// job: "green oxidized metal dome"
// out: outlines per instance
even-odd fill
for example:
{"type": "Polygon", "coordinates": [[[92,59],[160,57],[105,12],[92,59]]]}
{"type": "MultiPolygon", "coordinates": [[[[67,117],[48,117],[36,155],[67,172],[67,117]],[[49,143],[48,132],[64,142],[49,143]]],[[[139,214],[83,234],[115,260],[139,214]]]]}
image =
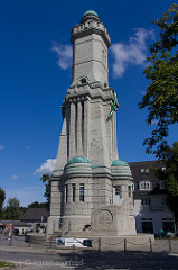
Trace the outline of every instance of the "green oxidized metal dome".
{"type": "Polygon", "coordinates": [[[119,160],[115,160],[112,162],[112,166],[120,166],[118,165],[125,166],[129,166],[129,164],[127,162],[119,160]]]}
{"type": "Polygon", "coordinates": [[[66,173],[64,174],[91,174],[92,172],[92,163],[85,158],[86,157],[81,156],[77,156],[73,158],[74,159],[69,160],[65,166],[64,172],[66,173]]]}
{"type": "Polygon", "coordinates": [[[117,177],[117,179],[119,179],[124,180],[124,179],[128,180],[132,180],[132,176],[129,164],[127,162],[119,160],[115,160],[112,162],[111,171],[111,172],[113,176],[117,177]]]}
{"type": "Polygon", "coordinates": [[[86,157],[81,156],[77,156],[67,162],[67,164],[80,163],[92,163],[85,158],[86,157]]]}
{"type": "Polygon", "coordinates": [[[95,11],[91,10],[87,10],[84,14],[83,17],[86,16],[90,15],[97,16],[98,17],[97,13],[95,11]]]}

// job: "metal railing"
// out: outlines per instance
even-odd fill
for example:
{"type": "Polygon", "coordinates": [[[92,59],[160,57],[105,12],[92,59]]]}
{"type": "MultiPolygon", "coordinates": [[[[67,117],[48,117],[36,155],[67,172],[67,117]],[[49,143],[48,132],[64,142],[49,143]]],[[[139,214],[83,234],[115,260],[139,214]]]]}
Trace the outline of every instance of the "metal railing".
{"type": "MultiPolygon", "coordinates": [[[[102,238],[98,238],[97,240],[92,241],[93,246],[91,247],[84,247],[84,249],[93,250],[97,250],[100,252],[108,250],[121,251],[127,252],[132,251],[153,252],[178,253],[178,241],[177,239],[173,239],[171,238],[167,240],[154,240],[154,243],[150,237],[148,241],[140,243],[135,243],[125,238],[121,241],[114,243],[110,243],[105,240],[105,242],[102,238]]],[[[62,246],[57,246],[55,242],[50,240],[48,243],[44,243],[44,240],[38,240],[38,244],[33,244],[25,242],[25,236],[13,236],[9,238],[8,236],[0,235],[0,245],[1,247],[5,246],[20,247],[39,247],[42,249],[52,249],[56,250],[65,249],[65,248],[74,250],[75,249],[83,249],[83,247],[78,248],[80,247],[73,246],[69,247],[62,246]]]]}

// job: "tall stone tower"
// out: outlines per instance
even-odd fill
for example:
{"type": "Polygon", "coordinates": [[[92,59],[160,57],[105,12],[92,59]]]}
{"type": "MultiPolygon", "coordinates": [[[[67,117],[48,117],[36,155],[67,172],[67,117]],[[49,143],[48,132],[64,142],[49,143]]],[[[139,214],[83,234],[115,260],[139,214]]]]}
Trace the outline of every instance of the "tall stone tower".
{"type": "Polygon", "coordinates": [[[71,41],[73,45],[73,78],[71,86],[68,88],[66,96],[63,101],[63,126],[62,133],[59,137],[59,143],[56,166],[53,174],[50,179],[51,184],[50,216],[48,219],[48,236],[57,233],[62,236],[83,236],[89,232],[96,235],[102,233],[102,225],[105,232],[107,228],[112,228],[112,235],[124,235],[128,230],[131,234],[135,233],[134,219],[132,213],[132,178],[130,169],[128,163],[119,160],[116,144],[116,119],[115,112],[119,106],[115,93],[112,88],[109,87],[107,79],[108,75],[107,56],[107,50],[111,44],[110,36],[96,12],[92,11],[86,11],[81,20],[81,24],[74,27],[71,34],[71,41]]]}

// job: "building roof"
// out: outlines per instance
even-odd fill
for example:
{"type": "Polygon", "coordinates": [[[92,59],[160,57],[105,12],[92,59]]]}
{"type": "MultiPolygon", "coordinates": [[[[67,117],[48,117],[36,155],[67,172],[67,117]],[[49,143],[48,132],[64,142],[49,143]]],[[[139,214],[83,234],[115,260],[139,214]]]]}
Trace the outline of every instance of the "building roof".
{"type": "Polygon", "coordinates": [[[49,215],[49,211],[45,208],[29,208],[26,212],[25,214],[20,217],[20,220],[34,220],[32,219],[36,220],[39,219],[40,221],[42,215],[43,216],[48,217],[49,215]]]}
{"type": "Polygon", "coordinates": [[[97,13],[93,10],[87,10],[84,14],[83,16],[94,15],[92,16],[97,16],[98,17],[97,13]]]}
{"type": "Polygon", "coordinates": [[[75,156],[75,157],[67,162],[67,164],[80,163],[92,163],[84,157],[82,156],[75,156]]]}
{"type": "Polygon", "coordinates": [[[166,195],[167,193],[168,192],[164,189],[159,189],[158,182],[159,180],[155,174],[154,175],[153,169],[164,168],[165,168],[165,164],[159,161],[144,161],[140,162],[133,162],[129,163],[132,174],[134,185],[134,189],[133,194],[134,198],[139,197],[153,195],[166,195]],[[146,181],[146,180],[151,182],[152,186],[151,190],[140,190],[139,185],[140,181],[146,181]]]}
{"type": "Polygon", "coordinates": [[[127,162],[119,160],[116,160],[112,161],[112,166],[121,166],[119,165],[124,166],[129,166],[129,164],[127,162]]]}
{"type": "Polygon", "coordinates": [[[22,222],[19,220],[0,220],[0,225],[4,225],[11,224],[14,226],[31,226],[26,223],[22,222]]]}

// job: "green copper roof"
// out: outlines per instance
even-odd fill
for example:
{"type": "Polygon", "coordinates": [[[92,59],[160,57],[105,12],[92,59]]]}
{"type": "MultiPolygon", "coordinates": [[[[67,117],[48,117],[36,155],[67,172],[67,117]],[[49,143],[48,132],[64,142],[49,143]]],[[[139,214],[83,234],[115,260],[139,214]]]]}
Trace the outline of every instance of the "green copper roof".
{"type": "Polygon", "coordinates": [[[80,163],[92,163],[85,158],[86,157],[81,156],[77,156],[67,162],[67,164],[80,163]]]}
{"type": "Polygon", "coordinates": [[[91,10],[88,10],[84,13],[83,17],[89,15],[97,16],[98,17],[97,13],[95,11],[91,10]]]}
{"type": "Polygon", "coordinates": [[[116,166],[120,165],[123,166],[129,166],[129,164],[127,162],[119,160],[115,160],[112,162],[112,166],[116,166]]]}

